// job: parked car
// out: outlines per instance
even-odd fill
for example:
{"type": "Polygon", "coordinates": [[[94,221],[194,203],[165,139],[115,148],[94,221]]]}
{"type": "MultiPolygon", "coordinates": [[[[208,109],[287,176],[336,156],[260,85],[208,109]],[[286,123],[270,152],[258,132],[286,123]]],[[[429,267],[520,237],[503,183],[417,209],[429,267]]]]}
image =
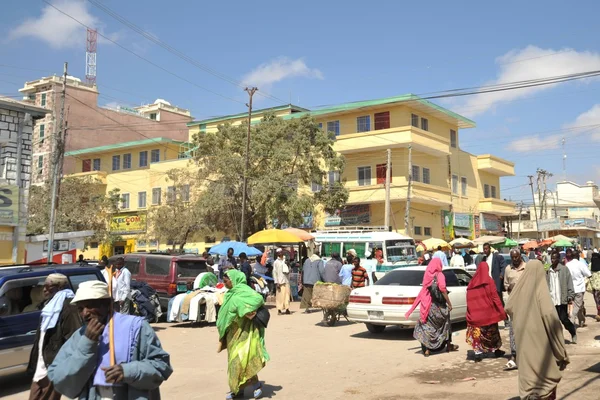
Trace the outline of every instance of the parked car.
{"type": "MultiPolygon", "coordinates": [[[[420,315],[418,306],[408,318],[404,317],[416,299],[421,289],[426,267],[406,267],[390,271],[373,285],[352,290],[347,308],[348,318],[352,321],[365,323],[368,330],[373,333],[382,333],[387,325],[395,325],[404,328],[410,328],[416,325],[420,315]]],[[[466,321],[466,289],[472,277],[468,272],[460,268],[445,268],[443,271],[453,308],[451,315],[451,322],[466,321]]]]}
{"type": "Polygon", "coordinates": [[[75,292],[78,288],[80,283],[91,280],[104,280],[98,268],[75,264],[65,265],[54,264],[45,266],[12,266],[0,268],[0,375],[4,375],[25,370],[27,365],[39,322],[41,311],[37,308],[43,300],[43,287],[46,277],[53,273],[61,273],[68,277],[71,289],[75,292]]]}
{"type": "Polygon", "coordinates": [[[143,253],[130,253],[123,255],[125,260],[125,265],[131,273],[133,280],[144,282],[156,290],[163,311],[167,310],[169,300],[179,293],[192,289],[193,283],[195,279],[200,273],[208,271],[205,259],[196,255],[174,255],[143,253]]]}

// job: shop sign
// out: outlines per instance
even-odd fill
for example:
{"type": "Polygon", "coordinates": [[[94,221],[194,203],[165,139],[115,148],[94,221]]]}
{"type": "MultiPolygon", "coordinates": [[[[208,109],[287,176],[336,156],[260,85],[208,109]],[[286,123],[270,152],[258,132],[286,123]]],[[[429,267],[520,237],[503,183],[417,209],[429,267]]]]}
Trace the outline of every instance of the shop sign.
{"type": "Polygon", "coordinates": [[[5,225],[14,226],[18,225],[18,198],[19,190],[18,186],[14,185],[0,185],[0,225],[5,225]]]}
{"type": "Polygon", "coordinates": [[[480,219],[479,215],[475,215],[474,217],[473,215],[473,229],[474,235],[472,238],[472,239],[476,239],[480,237],[481,235],[481,230],[480,219]]]}
{"type": "Polygon", "coordinates": [[[470,214],[460,213],[454,213],[454,227],[458,227],[468,229],[472,228],[471,227],[471,220],[472,216],[470,214]]]}
{"type": "Polygon", "coordinates": [[[325,226],[348,226],[365,225],[370,223],[370,204],[360,204],[358,205],[354,205],[346,206],[343,210],[339,210],[333,215],[327,215],[325,218],[325,226]]]}
{"type": "Polygon", "coordinates": [[[563,220],[561,221],[563,226],[568,228],[585,227],[596,229],[598,227],[598,223],[593,219],[587,218],[582,218],[578,219],[571,219],[563,220]]]}
{"type": "Polygon", "coordinates": [[[453,213],[449,211],[442,210],[441,214],[442,216],[442,225],[443,239],[446,240],[452,240],[453,236],[453,213]]]}
{"type": "Polygon", "coordinates": [[[146,231],[147,226],[146,213],[131,213],[129,214],[116,214],[111,217],[110,227],[111,233],[124,234],[142,233],[146,231]]]}
{"type": "Polygon", "coordinates": [[[559,230],[561,229],[561,224],[559,219],[558,218],[555,218],[551,219],[546,219],[538,220],[538,231],[541,232],[546,232],[550,231],[559,230]]]}
{"type": "Polygon", "coordinates": [[[493,232],[499,232],[503,230],[501,224],[500,219],[497,215],[481,213],[481,218],[480,222],[482,231],[493,232]]]}

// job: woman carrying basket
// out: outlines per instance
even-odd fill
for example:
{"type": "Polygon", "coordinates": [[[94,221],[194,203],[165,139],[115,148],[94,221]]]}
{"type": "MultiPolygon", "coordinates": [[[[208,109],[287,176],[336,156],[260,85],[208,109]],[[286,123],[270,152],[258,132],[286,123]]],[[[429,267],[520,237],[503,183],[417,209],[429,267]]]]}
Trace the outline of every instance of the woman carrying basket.
{"type": "Polygon", "coordinates": [[[240,398],[243,394],[243,389],[247,384],[252,384],[254,398],[262,397],[262,385],[259,380],[257,374],[266,364],[269,359],[265,346],[264,336],[265,330],[262,318],[257,318],[257,312],[269,312],[262,308],[264,301],[262,296],[246,284],[246,277],[242,272],[235,270],[229,270],[224,274],[223,281],[225,285],[229,290],[225,295],[223,304],[220,309],[217,321],[220,343],[220,350],[227,347],[228,355],[228,379],[231,392],[227,395],[226,399],[240,398]]]}
{"type": "Polygon", "coordinates": [[[442,263],[440,259],[435,258],[430,261],[425,272],[422,284],[422,288],[415,301],[409,311],[404,315],[407,320],[416,308],[420,305],[420,318],[414,330],[414,338],[420,342],[424,356],[428,357],[430,353],[442,350],[446,344],[449,351],[458,351],[458,346],[450,343],[451,337],[451,332],[450,313],[452,309],[452,305],[448,296],[445,278],[442,272],[442,263]],[[431,291],[433,290],[439,291],[444,300],[442,301],[434,301],[431,291]]]}

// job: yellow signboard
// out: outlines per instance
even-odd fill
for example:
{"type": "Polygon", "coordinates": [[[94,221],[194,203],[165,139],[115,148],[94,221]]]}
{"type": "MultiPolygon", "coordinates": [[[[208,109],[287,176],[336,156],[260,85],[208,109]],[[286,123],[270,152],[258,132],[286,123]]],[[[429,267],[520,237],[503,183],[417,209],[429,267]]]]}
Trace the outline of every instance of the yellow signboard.
{"type": "Polygon", "coordinates": [[[146,215],[145,213],[131,213],[127,214],[116,214],[111,217],[110,227],[111,233],[124,234],[142,233],[146,231],[147,224],[146,215]]]}
{"type": "Polygon", "coordinates": [[[14,185],[0,185],[0,225],[9,225],[14,226],[18,224],[18,196],[19,190],[18,186],[14,185]]]}

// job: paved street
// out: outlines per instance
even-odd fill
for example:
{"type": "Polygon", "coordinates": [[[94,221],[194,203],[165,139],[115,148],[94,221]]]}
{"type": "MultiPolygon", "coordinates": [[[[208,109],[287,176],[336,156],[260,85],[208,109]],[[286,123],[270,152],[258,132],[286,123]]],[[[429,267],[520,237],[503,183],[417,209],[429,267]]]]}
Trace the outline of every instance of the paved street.
{"type": "MultiPolygon", "coordinates": [[[[273,315],[266,339],[272,360],[259,376],[265,383],[265,398],[296,399],[356,399],[381,400],[404,399],[476,399],[510,399],[518,396],[517,371],[502,371],[506,360],[486,359],[478,366],[466,359],[465,324],[456,325],[454,341],[462,347],[457,353],[435,355],[426,359],[421,355],[419,345],[412,337],[412,331],[389,328],[381,336],[368,333],[363,325],[343,322],[334,327],[322,326],[320,312],[307,315],[297,312],[298,303],[294,303],[292,316],[273,315]]],[[[226,374],[226,353],[217,354],[217,332],[215,326],[198,326],[162,323],[154,326],[163,344],[171,354],[175,373],[162,387],[163,399],[222,399],[228,390],[226,374]]],[[[567,345],[572,362],[569,366],[559,387],[559,399],[598,399],[597,389],[600,382],[600,324],[588,319],[589,327],[579,330],[579,345],[567,345]]],[[[0,397],[10,400],[28,399],[28,382],[26,377],[19,376],[0,380],[0,397]]],[[[506,349],[508,330],[502,330],[506,349]]],[[[593,304],[590,297],[587,304],[593,304]]]]}

